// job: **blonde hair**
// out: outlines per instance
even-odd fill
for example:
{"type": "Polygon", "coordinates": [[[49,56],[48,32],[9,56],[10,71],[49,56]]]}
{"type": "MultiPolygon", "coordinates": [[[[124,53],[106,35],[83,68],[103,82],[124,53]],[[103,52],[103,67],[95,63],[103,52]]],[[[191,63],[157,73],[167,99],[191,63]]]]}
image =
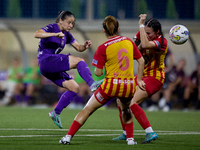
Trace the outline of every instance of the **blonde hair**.
{"type": "Polygon", "coordinates": [[[119,26],[119,24],[117,20],[116,21],[115,17],[109,15],[109,16],[106,17],[103,23],[103,28],[104,28],[107,35],[112,36],[116,34],[117,34],[119,26]]]}

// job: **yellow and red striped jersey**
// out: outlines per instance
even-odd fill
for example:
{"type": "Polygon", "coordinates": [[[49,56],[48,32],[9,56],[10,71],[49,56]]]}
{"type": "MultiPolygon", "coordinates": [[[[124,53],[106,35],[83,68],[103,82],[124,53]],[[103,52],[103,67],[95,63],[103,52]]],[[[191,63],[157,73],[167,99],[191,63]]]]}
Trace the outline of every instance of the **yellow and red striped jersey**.
{"type": "Polygon", "coordinates": [[[104,66],[106,71],[106,76],[104,81],[101,85],[101,87],[104,91],[104,92],[110,96],[127,97],[129,97],[133,95],[135,90],[135,84],[133,71],[134,67],[134,59],[138,59],[142,57],[142,56],[137,47],[133,41],[126,37],[122,36],[114,36],[104,43],[98,47],[95,53],[92,64],[96,67],[102,69],[103,69],[104,66]]]}
{"type": "MultiPolygon", "coordinates": [[[[141,52],[141,53],[145,60],[145,64],[143,76],[146,77],[146,76],[150,76],[154,77],[161,82],[164,83],[165,76],[165,72],[164,71],[165,67],[164,60],[167,52],[168,46],[167,40],[164,38],[163,44],[162,41],[162,36],[160,35],[154,40],[152,41],[155,43],[156,47],[156,49],[143,49],[141,52]]],[[[139,31],[136,35],[136,40],[140,40],[140,33],[139,31]]]]}

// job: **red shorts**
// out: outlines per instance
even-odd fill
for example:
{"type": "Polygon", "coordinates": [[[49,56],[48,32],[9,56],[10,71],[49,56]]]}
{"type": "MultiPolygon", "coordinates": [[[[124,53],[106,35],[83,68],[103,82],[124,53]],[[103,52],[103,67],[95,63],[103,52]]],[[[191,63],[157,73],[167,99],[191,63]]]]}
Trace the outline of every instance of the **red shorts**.
{"type": "MultiPolygon", "coordinates": [[[[146,85],[145,88],[148,95],[150,97],[162,88],[163,84],[163,83],[156,79],[154,78],[156,77],[146,76],[148,77],[143,77],[142,79],[146,85]]],[[[137,77],[136,75],[135,80],[136,85],[138,85],[137,82],[137,77]]]]}
{"type": "MultiPolygon", "coordinates": [[[[106,94],[101,88],[100,86],[94,93],[94,95],[97,101],[103,105],[105,104],[112,99],[116,97],[114,97],[112,97],[106,94]]],[[[133,97],[124,98],[126,97],[117,97],[118,98],[119,98],[122,103],[125,104],[129,104],[132,98],[133,97]]]]}

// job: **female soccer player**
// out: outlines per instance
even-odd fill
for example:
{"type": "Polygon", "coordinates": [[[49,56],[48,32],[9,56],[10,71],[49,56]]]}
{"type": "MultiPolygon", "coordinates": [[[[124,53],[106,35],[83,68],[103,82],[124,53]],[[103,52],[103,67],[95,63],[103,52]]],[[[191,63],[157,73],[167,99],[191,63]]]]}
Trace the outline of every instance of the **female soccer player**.
{"type": "Polygon", "coordinates": [[[49,79],[57,85],[66,88],[67,90],[61,97],[57,105],[54,110],[49,113],[49,115],[57,126],[62,129],[62,126],[60,118],[60,114],[63,109],[69,105],[69,104],[77,94],[79,89],[78,85],[73,79],[66,71],[72,69],[77,68],[80,75],[90,87],[92,91],[98,86],[98,82],[94,82],[93,78],[91,77],[91,73],[87,65],[84,60],[78,57],[73,56],[70,54],[58,54],[62,51],[66,44],[71,44],[78,52],[82,52],[91,47],[92,43],[89,39],[85,41],[84,45],[80,45],[74,38],[70,32],[70,30],[74,28],[75,19],[74,15],[68,11],[60,11],[58,16],[56,20],[56,23],[50,24],[36,31],[34,35],[35,38],[41,38],[39,45],[38,53],[38,57],[39,67],[42,75],[49,79]]]}
{"type": "MultiPolygon", "coordinates": [[[[168,47],[167,41],[163,36],[161,24],[155,19],[153,18],[146,20],[146,14],[142,14],[138,17],[140,17],[139,24],[140,30],[136,35],[136,43],[139,44],[138,47],[145,60],[145,65],[142,79],[146,85],[144,90],[138,87],[137,87],[132,101],[131,102],[131,107],[130,108],[135,117],[140,124],[146,132],[146,137],[143,143],[148,143],[153,140],[157,140],[158,136],[153,130],[147,118],[145,113],[142,109],[138,104],[142,102],[153,95],[155,93],[161,89],[164,83],[165,78],[165,74],[164,69],[165,69],[164,60],[168,47]]],[[[123,132],[119,137],[112,139],[115,140],[124,140],[128,137],[126,137],[127,132],[123,132]]],[[[120,101],[118,101],[119,115],[121,120],[121,114],[120,101]]],[[[121,121],[123,130],[125,131],[125,129],[123,123],[121,121]]],[[[137,82],[136,80],[136,84],[137,86],[137,82]]],[[[136,78],[137,80],[137,75],[136,78]]]]}
{"type": "Polygon", "coordinates": [[[74,135],[85,122],[91,114],[103,105],[113,98],[118,97],[122,103],[122,109],[123,111],[125,128],[127,133],[127,145],[133,145],[138,143],[134,141],[133,134],[133,122],[132,115],[129,109],[129,104],[132,98],[135,91],[135,84],[133,70],[134,66],[133,59],[135,58],[139,64],[138,67],[138,76],[137,81],[140,88],[144,89],[145,85],[142,79],[142,75],[144,67],[144,60],[142,56],[134,42],[129,39],[129,38],[117,35],[119,30],[118,21],[112,16],[107,16],[103,23],[103,31],[108,39],[106,42],[99,46],[95,53],[92,64],[96,67],[95,70],[95,74],[100,77],[103,73],[103,67],[105,67],[106,72],[106,76],[103,82],[91,97],[86,105],[81,112],[79,112],[72,124],[66,136],[61,139],[58,143],[65,144],[69,144],[71,139],[74,135]]]}

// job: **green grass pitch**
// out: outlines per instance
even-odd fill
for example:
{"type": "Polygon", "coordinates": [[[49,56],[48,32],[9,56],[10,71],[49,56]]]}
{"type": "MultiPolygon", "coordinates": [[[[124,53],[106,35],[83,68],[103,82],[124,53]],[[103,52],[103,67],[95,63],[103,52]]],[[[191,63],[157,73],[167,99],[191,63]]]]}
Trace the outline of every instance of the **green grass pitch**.
{"type": "Polygon", "coordinates": [[[142,149],[155,150],[195,150],[200,149],[200,112],[196,111],[184,112],[180,111],[160,112],[162,111],[154,112],[145,112],[154,130],[158,134],[159,138],[155,141],[148,144],[141,144],[141,143],[145,137],[145,132],[134,118],[134,137],[138,144],[128,146],[125,141],[114,141],[111,139],[122,133],[122,131],[118,115],[118,110],[113,108],[112,109],[100,110],[96,111],[87,121],[75,135],[72,139],[70,145],[62,145],[57,142],[66,134],[75,116],[81,110],[75,109],[64,109],[61,115],[62,125],[63,123],[63,129],[59,129],[48,116],[48,112],[52,110],[52,108],[41,109],[31,108],[4,107],[0,107],[0,150],[60,150],[64,149],[71,150],[128,150],[138,150],[142,149]]]}

